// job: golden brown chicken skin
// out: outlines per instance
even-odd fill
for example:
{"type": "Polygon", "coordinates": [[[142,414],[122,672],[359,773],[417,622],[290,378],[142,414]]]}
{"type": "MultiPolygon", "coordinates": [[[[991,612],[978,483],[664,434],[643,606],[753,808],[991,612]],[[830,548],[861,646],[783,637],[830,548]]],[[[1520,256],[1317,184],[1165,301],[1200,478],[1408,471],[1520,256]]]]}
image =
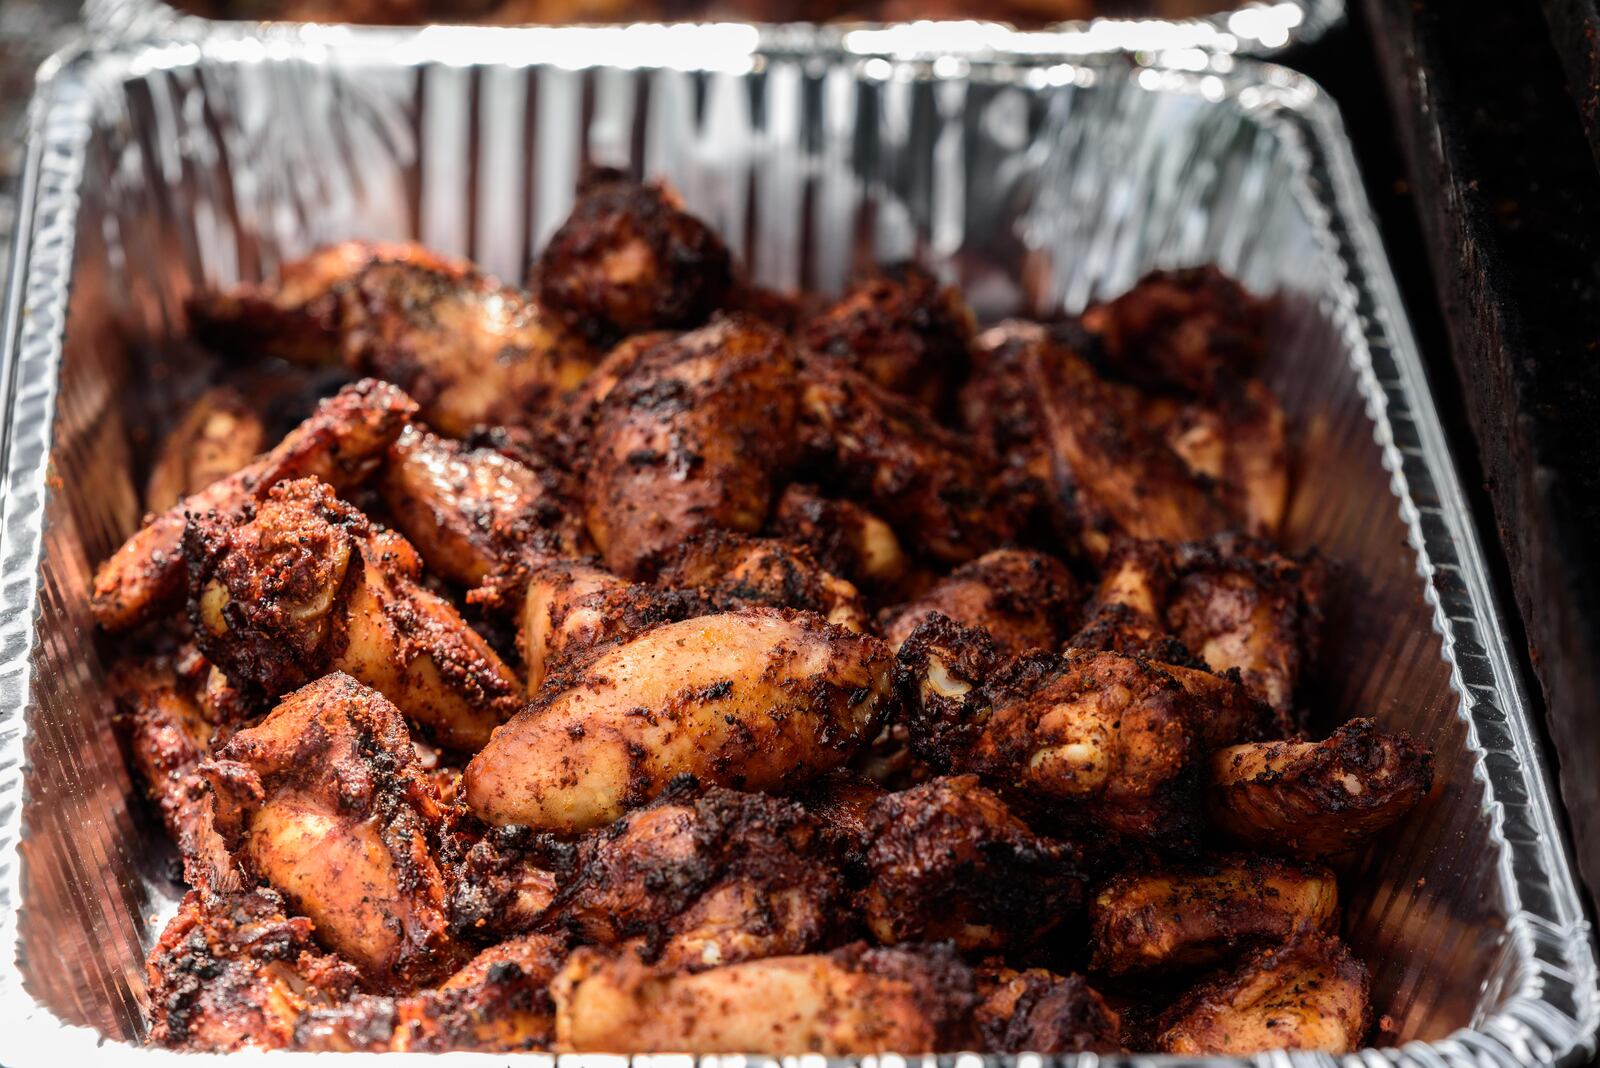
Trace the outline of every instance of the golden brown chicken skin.
{"type": "Polygon", "coordinates": [[[776,477],[790,463],[795,415],[795,360],[787,338],[750,317],[730,316],[648,351],[607,394],[596,417],[588,458],[582,474],[588,530],[610,570],[626,578],[646,577],[663,554],[691,534],[713,528],[755,534],[765,522],[776,488],[776,477]]]}
{"type": "Polygon", "coordinates": [[[246,522],[231,523],[217,516],[191,516],[183,545],[190,562],[191,614],[200,648],[233,678],[250,682],[271,698],[330,671],[345,671],[384,694],[443,746],[472,750],[523,703],[522,685],[482,638],[466,624],[452,604],[420,585],[420,560],[403,537],[375,528],[362,514],[333,495],[332,488],[310,479],[276,486],[246,522]]]}
{"type": "Polygon", "coordinates": [[[882,597],[898,594],[913,567],[905,550],[890,525],[855,502],[825,497],[816,487],[792,483],[784,489],[769,520],[769,533],[806,548],[824,569],[850,581],[869,596],[882,597]]]}
{"type": "Polygon", "coordinates": [[[699,326],[722,304],[734,280],[727,246],[700,220],[684,211],[677,194],[660,182],[640,184],[611,169],[591,173],[567,220],[551,237],[535,268],[532,283],[542,299],[573,329],[602,344],[645,331],[699,326]]]}
{"type": "Polygon", "coordinates": [[[1291,741],[1260,742],[1223,748],[1211,755],[1206,807],[1211,824],[1237,841],[1267,851],[1309,857],[1333,856],[1356,848],[1407,813],[1426,796],[1433,782],[1432,753],[1404,732],[1385,732],[1371,718],[1350,720],[1321,742],[1291,741]]]}
{"type": "Polygon", "coordinates": [[[1305,934],[1282,946],[1259,950],[1234,969],[1199,984],[1167,1011],[1155,1044],[1158,1051],[1189,1055],[1242,1055],[1280,1049],[1345,1053],[1359,1048],[1371,1023],[1368,970],[1332,935],[1305,934]]]}
{"type": "Polygon", "coordinates": [[[941,613],[964,626],[985,629],[1003,653],[1013,657],[1031,649],[1054,650],[1069,630],[1077,600],[1077,584],[1063,563],[1048,554],[1030,550],[1004,549],[991,552],[956,569],[913,602],[886,610],[880,617],[881,629],[892,648],[898,650],[912,631],[934,613],[941,613]]]}
{"type": "Polygon", "coordinates": [[[182,544],[188,514],[224,517],[237,517],[249,502],[260,499],[280,481],[313,476],[341,489],[359,484],[377,468],[387,448],[415,412],[415,403],[397,388],[370,379],[351,385],[320,405],[311,416],[264,456],[149,520],[95,574],[90,608],[98,626],[111,631],[124,631],[180,609],[184,597],[185,563],[182,544]]]}
{"type": "Polygon", "coordinates": [[[946,408],[955,388],[970,372],[974,316],[957,289],[943,284],[926,269],[912,262],[888,267],[855,283],[836,303],[809,319],[797,334],[800,342],[813,352],[859,371],[888,390],[911,397],[935,412],[946,408]]]}
{"type": "Polygon", "coordinates": [[[860,593],[851,583],[823,569],[806,548],[779,540],[709,531],[692,536],[667,555],[655,580],[658,586],[696,590],[713,609],[726,610],[744,606],[792,608],[814,613],[829,622],[858,633],[870,631],[868,613],[860,593]]]}
{"type": "Polygon", "coordinates": [[[144,506],[151,513],[166,512],[184,498],[194,495],[248,465],[266,445],[266,428],[260,416],[234,387],[218,386],[201,393],[163,442],[147,483],[144,506]]]}
{"type": "Polygon", "coordinates": [[[938,778],[877,800],[867,818],[865,865],[871,879],[860,898],[867,927],[882,944],[949,941],[962,951],[991,950],[1028,945],[1080,908],[1084,890],[1075,849],[1035,834],[996,794],[982,786],[974,775],[938,778]]]}
{"type": "Polygon", "coordinates": [[[603,826],[659,795],[675,777],[688,772],[708,784],[751,790],[781,790],[839,766],[876,734],[890,699],[890,655],[878,639],[849,632],[802,613],[769,609],[744,609],[657,627],[556,679],[549,679],[534,700],[501,729],[466,768],[462,782],[464,800],[475,814],[493,824],[519,823],[564,834],[603,826]]]}
{"type": "Polygon", "coordinates": [[[287,696],[263,721],[234,735],[202,769],[216,798],[216,827],[248,871],[280,891],[296,910],[314,922],[318,939],[360,967],[372,988],[407,991],[441,977],[459,962],[458,948],[448,934],[444,881],[436,857],[444,819],[432,786],[417,763],[403,719],[391,703],[345,674],[331,674],[287,696]]]}
{"type": "Polygon", "coordinates": [[[795,802],[715,787],[702,790],[691,780],[684,780],[648,806],[626,815],[614,827],[579,842],[572,872],[561,875],[561,888],[544,922],[565,925],[581,943],[607,946],[632,943],[641,958],[678,972],[767,957],[802,953],[820,947],[837,926],[845,889],[814,820],[795,802]]]}
{"type": "Polygon", "coordinates": [[[977,975],[981,999],[972,1017],[983,1050],[992,1053],[1019,1053],[1064,1054],[1088,1052],[1115,1053],[1122,1049],[1121,1018],[1080,975],[1058,975],[1039,967],[1019,971],[1001,966],[979,968],[977,975]]]}
{"type": "Polygon", "coordinates": [[[642,963],[631,953],[610,954],[595,949],[576,950],[554,983],[558,1048],[571,1052],[637,1053],[667,1050],[695,1054],[729,1053],[859,1055],[883,1052],[918,1053],[969,1046],[969,1014],[974,1000],[972,973],[951,950],[939,947],[866,948],[857,944],[828,954],[768,958],[688,974],[667,972],[642,963]]]}
{"type": "Polygon", "coordinates": [[[150,1044],[166,1048],[210,1052],[229,1052],[246,1048],[275,1049],[292,1045],[297,1019],[310,1008],[340,1003],[363,986],[363,976],[353,965],[321,949],[313,939],[313,922],[303,917],[289,918],[283,897],[269,888],[244,893],[217,894],[191,889],[149,953],[145,968],[151,1018],[150,1044]]]}
{"type": "Polygon", "coordinates": [[[218,351],[261,353],[315,366],[333,365],[395,383],[416,398],[425,421],[443,433],[460,437],[479,425],[526,425],[557,397],[578,384],[598,360],[598,354],[525,292],[501,285],[459,261],[449,260],[412,246],[372,246],[350,243],[323,248],[299,263],[286,266],[276,281],[194,299],[188,308],[197,338],[218,351]]]}
{"type": "Polygon", "coordinates": [[[1285,942],[1298,931],[1327,931],[1338,917],[1337,884],[1332,872],[1323,867],[1269,858],[1240,856],[1218,858],[1202,865],[1125,872],[1114,877],[1096,894],[1090,910],[1093,968],[1113,974],[1189,967],[1218,961],[1256,942],[1285,942]]]}

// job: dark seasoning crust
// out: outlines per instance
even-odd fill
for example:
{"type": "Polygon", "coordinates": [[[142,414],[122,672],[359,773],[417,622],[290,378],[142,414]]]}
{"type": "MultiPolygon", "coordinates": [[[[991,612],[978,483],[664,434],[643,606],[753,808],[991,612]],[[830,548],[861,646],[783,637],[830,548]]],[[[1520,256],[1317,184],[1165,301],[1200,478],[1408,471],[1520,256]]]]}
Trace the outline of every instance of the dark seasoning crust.
{"type": "Polygon", "coordinates": [[[1003,323],[979,333],[959,291],[909,264],[864,276],[834,303],[759,291],[669,189],[596,172],[523,291],[412,245],[338,244],[286,267],[274,282],[195,298],[193,332],[222,351],[359,375],[258,460],[217,428],[266,426],[245,392],[208,391],[168,443],[150,501],[161,512],[97,573],[92,611],[125,652],[112,677],[133,763],[176,842],[191,891],[148,959],[153,1042],[182,1049],[780,1053],[1350,1050],[1364,1042],[1371,1017],[1366,969],[1338,939],[1337,869],[1429,792],[1432,755],[1417,742],[1357,719],[1320,741],[1305,732],[1299,688],[1314,664],[1326,567],[1273,544],[1287,496],[1287,435],[1277,402],[1253,376],[1263,345],[1258,301],[1211,268],[1158,274],[1070,323],[1003,323]]]}

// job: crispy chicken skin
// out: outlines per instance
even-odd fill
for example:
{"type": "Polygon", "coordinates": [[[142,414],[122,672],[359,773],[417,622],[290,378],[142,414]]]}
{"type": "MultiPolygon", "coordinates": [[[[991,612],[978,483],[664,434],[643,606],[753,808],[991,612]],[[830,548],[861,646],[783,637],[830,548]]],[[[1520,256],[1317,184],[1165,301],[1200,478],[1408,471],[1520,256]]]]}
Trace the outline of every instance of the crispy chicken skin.
{"type": "Polygon", "coordinates": [[[308,918],[287,916],[283,897],[265,887],[247,893],[217,894],[191,889],[146,959],[146,977],[151,1016],[150,1044],[172,1049],[227,1053],[248,1047],[274,1049],[291,1045],[298,1016],[313,1007],[337,1004],[362,987],[362,975],[352,964],[322,950],[312,938],[313,924],[308,918]]]}
{"type": "Polygon", "coordinates": [[[211,388],[199,396],[163,442],[147,483],[145,505],[148,512],[163,513],[184,499],[247,466],[265,446],[265,426],[260,416],[235,388],[224,386],[211,388]]]}
{"type": "Polygon", "coordinates": [[[965,378],[971,366],[970,348],[976,320],[957,289],[943,284],[926,269],[912,262],[887,267],[855,283],[836,303],[809,319],[797,334],[800,342],[813,352],[859,371],[888,390],[912,397],[934,411],[946,409],[955,386],[965,378]]]}
{"type": "Polygon", "coordinates": [[[1343,1053],[1358,1049],[1371,1023],[1368,971],[1334,935],[1305,934],[1282,946],[1256,951],[1235,969],[1205,981],[1187,993],[1165,1015],[1155,1047],[1162,1052],[1190,1055],[1240,1055],[1281,1048],[1343,1053]]]}
{"type": "Polygon", "coordinates": [[[699,327],[723,303],[733,282],[731,258],[725,245],[702,221],[686,212],[676,193],[660,182],[638,183],[613,170],[601,169],[589,175],[569,217],[551,237],[535,269],[531,283],[542,299],[572,327],[602,345],[645,331],[699,327]]]}
{"type": "Polygon", "coordinates": [[[764,524],[774,497],[777,474],[790,463],[795,416],[795,359],[786,337],[749,316],[730,316],[648,351],[607,394],[597,415],[583,477],[588,530],[609,568],[625,578],[647,575],[662,554],[689,535],[709,528],[756,534],[764,524]]]}
{"type": "Polygon", "coordinates": [[[358,484],[376,468],[388,447],[415,411],[415,403],[397,388],[370,379],[353,384],[319,406],[315,413],[262,457],[147,521],[116,553],[101,564],[94,578],[90,609],[98,626],[111,631],[127,630],[179,609],[183,601],[185,572],[182,545],[187,514],[226,517],[237,516],[250,501],[260,499],[280,481],[314,476],[340,489],[358,484]]]}
{"type": "Polygon", "coordinates": [[[878,799],[868,814],[865,864],[871,879],[860,897],[867,927],[882,944],[947,940],[964,952],[1026,946],[1078,909],[1084,892],[1076,852],[1065,844],[1035,835],[996,794],[982,786],[975,776],[942,777],[878,799]]]}
{"type": "Polygon", "coordinates": [[[219,352],[255,351],[304,364],[344,366],[352,372],[393,382],[416,398],[425,421],[443,433],[459,437],[479,425],[526,425],[557,397],[577,385],[598,359],[598,354],[526,293],[500,284],[459,261],[445,259],[412,246],[372,246],[350,243],[323,248],[303,261],[286,266],[276,281],[192,299],[189,310],[196,337],[219,352]]]}
{"type": "Polygon", "coordinates": [[[215,795],[216,827],[248,870],[280,891],[299,913],[312,918],[319,939],[357,965],[376,989],[406,991],[443,976],[458,962],[458,951],[446,928],[444,879],[435,857],[444,820],[433,786],[419,767],[403,719],[391,703],[346,675],[332,674],[287,696],[263,721],[234,735],[202,769],[215,795]]]}
{"type": "Polygon", "coordinates": [[[191,615],[201,650],[234,678],[250,682],[271,698],[331,671],[345,671],[384,694],[443,746],[472,750],[523,703],[522,685],[482,638],[464,622],[452,604],[421,586],[417,554],[401,536],[375,528],[362,514],[335,497],[331,488],[312,479],[277,485],[247,521],[232,523],[219,516],[191,516],[183,544],[190,563],[191,615]]]}
{"type": "Polygon", "coordinates": [[[837,924],[844,889],[815,821],[796,802],[715,787],[703,790],[686,778],[648,806],[628,814],[609,829],[579,842],[574,870],[561,878],[561,888],[545,920],[567,926],[581,943],[606,946],[633,942],[641,958],[678,972],[766,957],[803,953],[819,947],[837,924]]]}
{"type": "Polygon", "coordinates": [[[467,806],[490,824],[520,823],[565,834],[603,826],[661,793],[677,774],[690,773],[707,783],[751,790],[782,789],[839,766],[876,733],[890,701],[890,656],[879,639],[850,633],[802,613],[769,609],[746,609],[660,626],[603,654],[579,670],[548,680],[532,702],[501,728],[466,768],[461,785],[467,806]]]}
{"type": "Polygon", "coordinates": [[[670,973],[640,962],[634,954],[581,949],[572,955],[553,985],[558,1046],[562,1051],[622,1053],[669,1051],[697,1054],[736,1053],[848,1056],[885,1052],[916,1053],[963,1048],[969,1045],[968,1016],[974,1000],[972,973],[953,952],[941,947],[866,948],[857,944],[825,955],[786,956],[723,966],[696,973],[670,973]]]}
{"type": "Polygon", "coordinates": [[[1090,908],[1093,969],[1114,974],[1173,969],[1213,963],[1255,942],[1285,942],[1298,931],[1328,931],[1337,920],[1337,887],[1333,872],[1319,866],[1269,858],[1238,856],[1186,867],[1128,871],[1113,877],[1097,894],[1090,908]]]}
{"type": "Polygon", "coordinates": [[[336,1006],[312,1008],[301,1015],[294,1029],[293,1048],[311,1051],[447,1052],[452,1051],[505,1052],[549,1049],[554,1035],[554,1010],[548,987],[565,959],[566,941],[558,936],[532,933],[487,949],[439,987],[403,997],[360,995],[336,1006]]]}
{"type": "Polygon", "coordinates": [[[824,497],[816,487],[791,483],[783,492],[769,520],[770,533],[807,548],[823,568],[850,581],[871,596],[885,596],[898,591],[911,566],[905,550],[889,524],[854,502],[824,497]]]}
{"type": "Polygon", "coordinates": [[[1122,1049],[1121,1021],[1117,1013],[1079,975],[1060,976],[1038,967],[1020,971],[1004,967],[985,967],[978,970],[978,989],[982,999],[974,1011],[974,1024],[983,1049],[991,1053],[1019,1053],[1064,1054],[1088,1052],[1116,1053],[1122,1049]]]}
{"type": "Polygon", "coordinates": [[[655,581],[660,586],[696,590],[714,610],[727,610],[744,606],[784,607],[810,612],[857,634],[870,631],[868,614],[860,593],[851,583],[823,569],[805,548],[779,540],[709,531],[692,536],[667,555],[655,581]]]}
{"type": "Polygon", "coordinates": [[[1433,782],[1432,753],[1403,732],[1385,732],[1372,719],[1354,719],[1341,726],[1322,742],[1280,741],[1255,743],[1224,748],[1211,755],[1206,808],[1213,825],[1236,840],[1266,851],[1309,857],[1333,856],[1356,848],[1401,817],[1426,796],[1433,782]]]}
{"type": "Polygon", "coordinates": [[[883,634],[897,651],[912,631],[934,613],[940,613],[965,626],[985,629],[1003,653],[1013,657],[1031,649],[1054,650],[1067,633],[1077,600],[1077,584],[1063,563],[1047,554],[1031,550],[1007,549],[993,551],[956,569],[914,601],[885,611],[880,618],[883,634]]]}

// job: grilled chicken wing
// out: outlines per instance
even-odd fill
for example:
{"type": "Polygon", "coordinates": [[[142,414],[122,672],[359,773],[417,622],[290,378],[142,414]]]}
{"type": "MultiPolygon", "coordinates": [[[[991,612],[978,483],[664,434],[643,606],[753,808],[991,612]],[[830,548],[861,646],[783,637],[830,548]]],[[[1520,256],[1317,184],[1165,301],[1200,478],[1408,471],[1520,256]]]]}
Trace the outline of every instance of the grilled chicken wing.
{"type": "Polygon", "coordinates": [[[251,501],[261,499],[278,481],[315,476],[341,490],[359,483],[377,467],[386,449],[415,411],[415,403],[397,388],[367,379],[348,387],[319,406],[314,414],[265,455],[151,519],[96,571],[90,607],[97,624],[110,631],[126,630],[176,610],[183,603],[185,566],[182,545],[188,514],[231,518],[239,515],[251,501]]]}
{"type": "Polygon", "coordinates": [[[914,398],[934,412],[946,409],[955,387],[966,377],[971,365],[970,347],[974,332],[974,316],[957,289],[944,285],[923,267],[908,262],[886,268],[856,283],[833,305],[808,320],[798,333],[799,340],[811,351],[859,371],[888,390],[914,398]]]}
{"type": "Polygon", "coordinates": [[[449,860],[450,884],[449,912],[452,932],[462,940],[481,944],[532,930],[543,916],[557,892],[557,876],[562,850],[554,847],[551,839],[520,825],[489,827],[479,840],[449,860]]]}
{"type": "Polygon", "coordinates": [[[188,308],[196,337],[219,352],[254,351],[310,365],[342,365],[352,372],[391,381],[415,397],[428,424],[457,437],[480,425],[527,425],[553,400],[579,383],[599,356],[530,296],[482,275],[466,264],[408,245],[369,245],[352,242],[321,249],[302,261],[285,266],[274,282],[200,296],[188,308]]]}
{"type": "Polygon", "coordinates": [[[1342,1053],[1358,1049],[1371,1023],[1368,970],[1332,935],[1305,934],[1282,946],[1258,951],[1233,970],[1199,984],[1166,1013],[1156,1044],[1158,1051],[1188,1055],[1243,1055],[1276,1049],[1295,1049],[1342,1053]]]}
{"type": "Polygon", "coordinates": [[[793,543],[805,546],[826,570],[848,580],[872,596],[884,596],[899,591],[911,568],[906,552],[890,525],[854,502],[825,498],[815,487],[793,484],[784,489],[769,521],[770,532],[793,543]]]}
{"type": "Polygon", "coordinates": [[[563,1051],[629,1053],[666,1050],[695,1054],[732,1053],[850,1056],[884,1052],[915,1053],[962,1048],[968,1044],[968,1015],[974,1000],[972,973],[952,951],[939,948],[868,949],[858,945],[822,955],[779,957],[724,966],[692,974],[674,974],[643,964],[632,953],[610,954],[583,948],[574,953],[552,987],[557,1009],[557,1042],[563,1051]]]}
{"type": "Polygon", "coordinates": [[[360,967],[371,985],[381,990],[408,990],[443,976],[457,963],[457,949],[446,928],[444,879],[435,857],[444,821],[436,795],[416,760],[403,719],[391,703],[346,675],[332,674],[287,696],[263,721],[234,735],[202,769],[216,798],[216,827],[249,871],[277,889],[316,926],[316,937],[360,967]]]}
{"type": "Polygon", "coordinates": [[[693,533],[714,528],[753,534],[764,524],[772,502],[776,475],[790,462],[795,414],[795,360],[787,338],[750,317],[730,316],[647,351],[607,394],[596,417],[589,458],[583,472],[588,530],[610,569],[626,578],[648,573],[662,554],[693,533]]]}
{"type": "Polygon", "coordinates": [[[1354,849],[1405,814],[1426,796],[1432,784],[1432,753],[1403,732],[1386,733],[1371,719],[1354,719],[1343,725],[1321,742],[1280,741],[1238,745],[1211,754],[1207,810],[1213,825],[1238,840],[1259,849],[1306,857],[1332,856],[1354,849]]]}
{"type": "Polygon", "coordinates": [[[1259,857],[1230,857],[1199,866],[1125,872],[1113,878],[1096,896],[1091,907],[1093,968],[1114,974],[1210,964],[1253,942],[1285,942],[1298,931],[1327,931],[1337,919],[1337,886],[1332,872],[1319,866],[1259,857]]]}
{"type": "Polygon", "coordinates": [[[986,967],[977,972],[981,1000],[974,1012],[974,1023],[983,1049],[991,1053],[1013,1054],[1017,1053],[1064,1054],[1088,1052],[1116,1053],[1122,1049],[1121,1021],[1117,1013],[1078,975],[1059,976],[1039,967],[1020,971],[986,967]]]}
{"type": "Polygon", "coordinates": [[[546,685],[534,701],[502,728],[468,766],[463,777],[463,796],[473,812],[493,824],[522,823],[551,831],[572,832],[602,826],[659,794],[677,774],[691,773],[707,783],[760,791],[789,786],[840,765],[876,733],[889,700],[891,657],[878,639],[850,633],[802,613],[767,609],[746,609],[658,627],[546,685]]]}
{"type": "Polygon", "coordinates": [[[728,610],[745,606],[790,608],[810,612],[858,634],[869,630],[867,611],[858,590],[851,583],[824,570],[805,548],[778,540],[709,531],[692,536],[667,555],[655,581],[662,587],[695,589],[715,610],[728,610]]]}
{"type": "Polygon", "coordinates": [[[208,389],[193,404],[164,441],[148,481],[145,496],[146,509],[153,513],[165,512],[180,501],[241,470],[264,449],[266,432],[262,419],[235,388],[225,386],[208,389]]]}
{"type": "Polygon", "coordinates": [[[1084,889],[1075,849],[1037,835],[993,792],[980,785],[976,776],[943,777],[879,799],[868,814],[865,864],[871,878],[861,897],[865,920],[873,935],[884,944],[918,941],[949,941],[962,951],[1026,946],[1067,918],[1081,903],[1084,889]]]}
{"type": "Polygon", "coordinates": [[[297,1019],[310,1008],[337,1004],[362,987],[362,976],[355,967],[318,947],[312,937],[313,923],[304,917],[288,918],[282,896],[269,888],[244,893],[217,894],[191,889],[147,957],[146,972],[151,1018],[150,1043],[167,1048],[209,1052],[230,1052],[244,1048],[280,1049],[292,1043],[297,1019]]]}
{"type": "Polygon", "coordinates": [[[1240,528],[1256,535],[1271,536],[1278,532],[1287,508],[1289,492],[1287,419],[1274,394],[1261,381],[1224,379],[1215,392],[1204,400],[1179,401],[1166,398],[1150,398],[1143,408],[1143,419],[1158,430],[1166,444],[1195,475],[1213,483],[1219,497],[1240,528]]]}
{"type": "Polygon", "coordinates": [[[1170,663],[1198,667],[1204,664],[1167,631],[1166,610],[1172,580],[1170,547],[1162,543],[1119,538],[1111,543],[1094,597],[1085,614],[1084,624],[1068,642],[1069,647],[1115,652],[1170,663]]]}
{"type": "Polygon", "coordinates": [[[937,612],[963,625],[986,630],[1002,652],[1013,657],[1031,649],[1054,650],[1067,632],[1077,599],[1077,585],[1070,572],[1055,558],[1037,551],[1008,549],[993,551],[956,569],[914,601],[885,611],[880,618],[883,634],[896,651],[915,628],[937,612]]]}
{"type": "Polygon", "coordinates": [[[487,949],[438,988],[402,997],[360,995],[336,1006],[311,1008],[300,1016],[293,1032],[293,1047],[308,1051],[439,1052],[455,1051],[504,1052],[550,1049],[554,1031],[554,1010],[548,987],[565,958],[565,939],[532,933],[487,949]]]}
{"type": "Polygon", "coordinates": [[[497,724],[508,718],[523,702],[522,686],[485,641],[463,621],[452,604],[420,586],[420,561],[403,537],[380,530],[315,479],[277,485],[246,522],[231,522],[220,516],[191,516],[183,543],[190,562],[191,610],[198,643],[209,658],[235,678],[249,681],[271,698],[330,671],[345,671],[384,694],[442,745],[469,750],[481,747],[497,724]]]}
{"type": "Polygon", "coordinates": [[[870,820],[872,810],[877,801],[889,793],[876,782],[854,771],[842,769],[827,773],[804,785],[792,795],[816,819],[821,835],[852,877],[865,871],[865,853],[871,843],[870,820]]]}
{"type": "Polygon", "coordinates": [[[631,334],[669,328],[690,328],[702,324],[725,301],[733,282],[731,258],[725,245],[701,220],[685,212],[676,193],[661,183],[639,184],[612,170],[598,170],[589,176],[569,216],[548,242],[530,281],[542,299],[573,328],[603,345],[631,334]]]}
{"type": "Polygon", "coordinates": [[[714,787],[701,791],[692,780],[684,780],[648,806],[624,816],[614,827],[579,842],[574,870],[566,877],[545,921],[565,924],[585,944],[614,945],[633,941],[642,957],[673,971],[692,970],[766,957],[802,953],[817,948],[836,926],[844,887],[827,854],[816,822],[795,802],[714,787]]]}

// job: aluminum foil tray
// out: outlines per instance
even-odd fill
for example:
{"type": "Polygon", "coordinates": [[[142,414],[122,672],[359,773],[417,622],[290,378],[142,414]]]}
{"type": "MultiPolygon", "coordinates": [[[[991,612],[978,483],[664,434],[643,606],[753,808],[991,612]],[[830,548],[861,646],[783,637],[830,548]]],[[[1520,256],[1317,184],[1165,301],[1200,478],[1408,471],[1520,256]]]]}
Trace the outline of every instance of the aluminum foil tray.
{"type": "MultiPolygon", "coordinates": [[[[1343,21],[1347,0],[1215,0],[1215,14],[1185,19],[1109,17],[1059,23],[1042,30],[1021,31],[1001,22],[949,21],[813,25],[800,23],[751,24],[768,50],[908,56],[945,54],[979,58],[1010,54],[1064,56],[1110,51],[1161,52],[1196,48],[1214,53],[1271,57],[1312,42],[1343,21]]],[[[376,27],[217,20],[187,13],[169,0],[84,0],[84,18],[88,30],[126,40],[160,36],[190,39],[247,28],[256,36],[289,35],[328,39],[395,31],[376,27]]],[[[454,30],[469,29],[481,35],[504,33],[504,28],[449,27],[454,30]]],[[[412,35],[428,32],[428,27],[401,31],[412,35]]],[[[548,32],[552,27],[530,27],[531,32],[548,32]]]]}
{"type": "MultiPolygon", "coordinates": [[[[184,297],[198,287],[258,278],[320,242],[347,237],[416,238],[516,279],[569,206],[578,167],[590,160],[669,178],[768,285],[833,289],[864,262],[917,255],[965,287],[983,316],[1071,308],[1124,289],[1150,267],[1217,262],[1272,299],[1269,381],[1284,399],[1299,443],[1287,544],[1320,547],[1337,566],[1316,710],[1329,723],[1357,712],[1418,734],[1437,750],[1438,785],[1428,800],[1347,873],[1348,938],[1373,968],[1381,1029],[1374,1049],[1336,1059],[1310,1054],[1262,1055],[1260,1066],[1458,1068],[1580,1062],[1595,1051],[1597,965],[1550,787],[1446,442],[1335,109],[1311,82],[1280,68],[1241,63],[1228,73],[1198,73],[1111,57],[1029,66],[767,56],[664,28],[643,42],[630,29],[532,37],[437,58],[437,45],[251,39],[247,34],[92,51],[59,60],[34,107],[0,368],[5,490],[0,540],[0,1060],[14,1068],[153,1061],[173,1056],[143,1049],[143,956],[177,893],[161,836],[129,777],[108,716],[103,662],[87,612],[90,572],[139,522],[139,457],[173,412],[174,392],[197,357],[182,341],[184,297]]],[[[1157,1064],[1146,1057],[1082,1057],[1084,1066],[1157,1064]]],[[[507,1058],[460,1054],[445,1063],[505,1064],[507,1058]]],[[[1034,1068],[1037,1057],[960,1060],[1034,1068]]],[[[616,1067],[617,1059],[571,1058],[573,1068],[616,1067]]]]}

